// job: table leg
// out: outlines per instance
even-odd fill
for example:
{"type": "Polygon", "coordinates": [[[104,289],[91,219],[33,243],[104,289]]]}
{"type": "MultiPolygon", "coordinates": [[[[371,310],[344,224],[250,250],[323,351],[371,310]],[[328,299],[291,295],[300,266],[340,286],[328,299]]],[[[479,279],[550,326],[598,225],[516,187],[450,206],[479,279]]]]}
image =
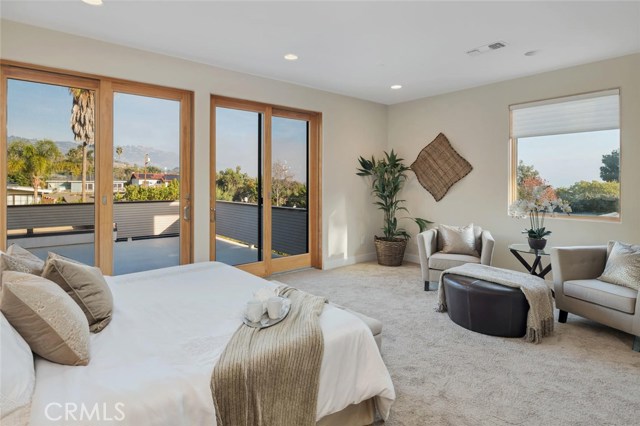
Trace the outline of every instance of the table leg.
{"type": "Polygon", "coordinates": [[[527,271],[531,272],[532,268],[530,264],[516,251],[512,249],[510,249],[511,253],[515,256],[526,269],[527,271]]]}
{"type": "Polygon", "coordinates": [[[551,264],[547,265],[539,274],[536,274],[540,277],[543,278],[550,272],[552,268],[551,264]]]}
{"type": "Polygon", "coordinates": [[[541,256],[537,255],[536,255],[534,262],[529,271],[532,275],[537,275],[536,273],[536,269],[540,264],[541,260],[541,256]]]}

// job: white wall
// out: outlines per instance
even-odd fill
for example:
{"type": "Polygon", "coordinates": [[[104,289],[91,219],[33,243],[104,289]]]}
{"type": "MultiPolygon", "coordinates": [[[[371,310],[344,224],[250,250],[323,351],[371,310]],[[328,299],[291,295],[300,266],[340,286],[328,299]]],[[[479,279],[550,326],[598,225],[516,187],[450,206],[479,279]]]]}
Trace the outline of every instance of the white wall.
{"type": "MultiPolygon", "coordinates": [[[[634,55],[508,81],[391,106],[386,106],[295,85],[225,70],[179,59],[2,20],[0,52],[1,58],[190,90],[195,93],[195,261],[208,260],[209,136],[209,95],[216,94],[323,112],[323,257],[326,268],[373,258],[373,236],[381,227],[381,217],[372,205],[366,182],[354,174],[358,155],[381,154],[384,149],[396,149],[410,164],[422,148],[440,132],[444,132],[458,151],[472,163],[474,170],[451,189],[448,195],[438,203],[419,185],[412,174],[405,191],[411,213],[441,223],[464,224],[472,221],[491,230],[496,238],[495,265],[505,267],[520,268],[505,247],[511,242],[525,242],[520,232],[526,223],[507,217],[509,104],[609,88],[620,87],[622,107],[621,143],[622,155],[622,222],[614,223],[553,219],[548,222],[553,234],[550,239],[550,245],[599,244],[613,238],[640,244],[640,169],[636,164],[640,158],[640,54],[634,55]]],[[[417,261],[415,239],[409,245],[407,260],[417,261]]],[[[415,233],[415,225],[407,223],[409,230],[415,233]]]]}
{"type": "MultiPolygon", "coordinates": [[[[509,105],[530,101],[618,87],[621,91],[621,154],[622,220],[619,224],[582,220],[550,219],[547,227],[554,232],[549,239],[549,246],[591,244],[603,244],[612,238],[640,244],[640,104],[640,53],[630,56],[584,65],[395,105],[388,107],[388,148],[396,150],[411,163],[422,149],[441,131],[447,136],[455,149],[473,165],[473,171],[454,186],[440,202],[436,202],[430,194],[422,188],[413,175],[404,192],[411,214],[446,224],[465,224],[473,222],[491,230],[496,241],[494,258],[496,266],[523,269],[506,249],[509,243],[526,241],[520,232],[526,225],[525,221],[511,218],[507,216],[509,164],[509,105]]],[[[413,241],[409,246],[407,259],[417,260],[417,247],[413,241]]]]}
{"type": "Polygon", "coordinates": [[[225,70],[201,64],[8,21],[1,21],[1,33],[0,56],[5,59],[190,90],[195,93],[195,261],[208,261],[209,155],[209,94],[215,94],[316,111],[323,113],[323,224],[323,257],[326,268],[371,258],[373,251],[373,236],[378,226],[378,215],[371,213],[370,198],[364,182],[354,174],[358,155],[380,154],[387,144],[386,106],[295,85],[225,70]]]}

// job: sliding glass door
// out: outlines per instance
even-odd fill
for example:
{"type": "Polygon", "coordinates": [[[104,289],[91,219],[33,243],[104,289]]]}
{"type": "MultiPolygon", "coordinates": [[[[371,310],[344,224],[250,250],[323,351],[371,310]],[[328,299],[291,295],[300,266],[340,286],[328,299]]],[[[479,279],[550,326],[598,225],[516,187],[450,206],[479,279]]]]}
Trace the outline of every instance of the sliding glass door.
{"type": "Polygon", "coordinates": [[[180,101],[120,92],[114,92],[113,151],[113,219],[116,228],[113,249],[114,274],[135,272],[180,264],[181,169],[180,152],[180,101]]]}
{"type": "Polygon", "coordinates": [[[89,264],[94,264],[95,221],[96,141],[96,125],[95,120],[97,83],[80,79],[73,81],[52,77],[34,81],[12,78],[6,79],[6,168],[2,172],[6,181],[6,209],[7,245],[16,244],[30,251],[42,259],[46,259],[49,251],[89,264]]]}
{"type": "Polygon", "coordinates": [[[0,249],[16,243],[44,259],[51,251],[87,264],[99,266],[105,274],[122,274],[192,262],[191,189],[191,158],[192,94],[186,91],[94,76],[90,77],[2,62],[0,75],[2,111],[0,129],[0,249]]]}
{"type": "Polygon", "coordinates": [[[310,168],[310,164],[318,163],[318,134],[319,118],[317,114],[279,109],[265,104],[213,97],[212,101],[211,258],[246,270],[259,275],[267,275],[278,271],[311,266],[319,266],[319,241],[317,235],[319,187],[319,167],[310,168]]]}
{"type": "Polygon", "coordinates": [[[249,111],[220,107],[216,107],[216,138],[217,144],[215,168],[217,172],[215,178],[215,213],[216,217],[215,242],[216,260],[232,265],[239,265],[263,261],[263,237],[262,232],[263,200],[263,169],[261,157],[264,130],[262,124],[265,116],[261,112],[249,111]]]}

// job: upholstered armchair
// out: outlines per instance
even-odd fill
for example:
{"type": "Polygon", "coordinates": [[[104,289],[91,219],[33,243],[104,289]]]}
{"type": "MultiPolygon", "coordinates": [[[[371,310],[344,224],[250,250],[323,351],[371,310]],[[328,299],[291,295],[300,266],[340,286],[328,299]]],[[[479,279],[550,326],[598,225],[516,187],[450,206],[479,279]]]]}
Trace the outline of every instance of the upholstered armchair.
{"type": "Polygon", "coordinates": [[[475,246],[479,256],[474,256],[466,254],[462,254],[446,253],[442,252],[442,242],[438,236],[438,229],[434,228],[418,234],[417,239],[419,255],[422,272],[422,279],[424,282],[424,290],[428,292],[430,282],[437,283],[443,270],[447,269],[467,263],[476,263],[486,265],[491,265],[494,246],[494,240],[490,232],[478,226],[474,226],[475,246]]]}
{"type": "Polygon", "coordinates": [[[640,351],[640,298],[637,290],[609,283],[595,279],[603,273],[607,260],[607,246],[583,246],[581,247],[559,247],[551,249],[551,262],[552,266],[556,306],[560,311],[558,320],[562,323],[566,323],[568,313],[572,313],[634,335],[633,350],[640,351]]]}

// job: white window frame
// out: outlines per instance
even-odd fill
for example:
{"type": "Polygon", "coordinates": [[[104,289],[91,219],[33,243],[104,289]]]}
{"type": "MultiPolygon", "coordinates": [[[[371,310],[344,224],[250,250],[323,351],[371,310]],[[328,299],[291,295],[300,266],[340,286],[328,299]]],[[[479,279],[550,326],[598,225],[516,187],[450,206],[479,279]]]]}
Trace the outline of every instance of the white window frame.
{"type": "MultiPolygon", "coordinates": [[[[589,132],[605,130],[621,129],[620,119],[621,115],[621,94],[620,88],[614,88],[579,94],[509,105],[509,112],[510,123],[509,132],[510,169],[509,178],[509,194],[508,201],[509,205],[518,199],[517,174],[517,168],[519,159],[518,152],[518,137],[546,136],[572,133],[589,132]],[[559,109],[554,110],[553,105],[559,105],[571,102],[586,104],[590,100],[602,97],[610,97],[617,96],[617,102],[608,102],[607,105],[615,109],[606,112],[607,117],[602,118],[600,112],[596,113],[585,107],[582,116],[578,113],[574,118],[570,115],[564,117],[558,114],[559,109]],[[519,126],[514,117],[514,111],[520,111],[541,106],[552,106],[548,111],[552,111],[548,121],[553,122],[555,118],[557,123],[549,123],[549,128],[536,131],[531,127],[519,126]],[[569,124],[565,125],[561,124],[562,118],[569,124]]],[[[619,142],[620,164],[620,171],[619,178],[620,186],[618,210],[618,216],[614,217],[608,216],[599,216],[575,214],[568,215],[557,215],[556,218],[579,220],[588,220],[614,222],[620,222],[622,215],[622,144],[620,138],[619,142]]],[[[544,117],[543,113],[538,117],[544,117]]]]}

